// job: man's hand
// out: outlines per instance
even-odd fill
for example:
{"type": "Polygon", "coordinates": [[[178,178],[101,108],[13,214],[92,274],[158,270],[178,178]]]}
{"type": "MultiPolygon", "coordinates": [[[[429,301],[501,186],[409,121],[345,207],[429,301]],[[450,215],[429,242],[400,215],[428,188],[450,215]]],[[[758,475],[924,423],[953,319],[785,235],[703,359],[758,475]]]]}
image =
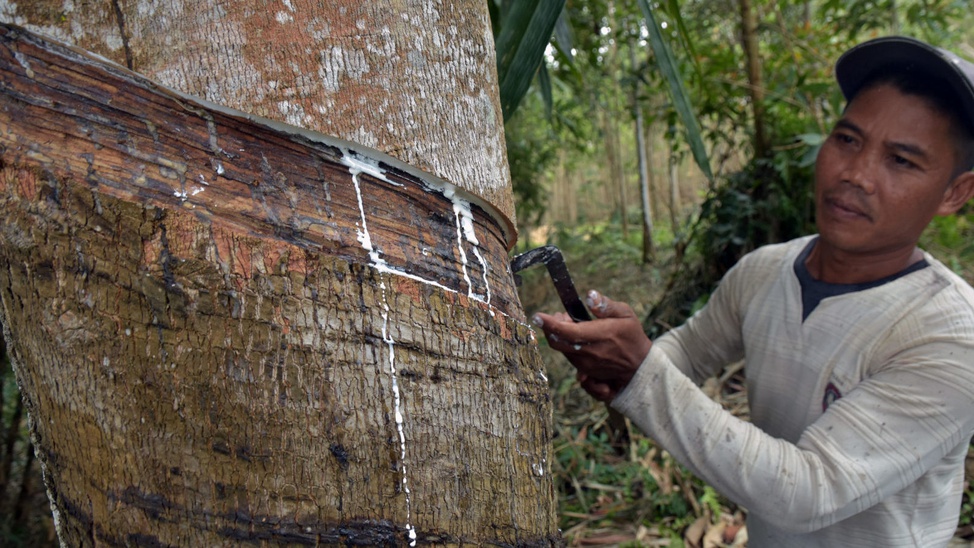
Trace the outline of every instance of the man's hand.
{"type": "Polygon", "coordinates": [[[595,291],[590,291],[586,299],[588,305],[596,319],[592,321],[576,323],[564,312],[553,315],[538,313],[533,318],[533,322],[542,329],[551,347],[563,353],[576,368],[579,382],[588,393],[598,400],[609,402],[626,387],[648,353],[652,343],[643,330],[641,323],[630,306],[624,303],[613,301],[595,291]]]}

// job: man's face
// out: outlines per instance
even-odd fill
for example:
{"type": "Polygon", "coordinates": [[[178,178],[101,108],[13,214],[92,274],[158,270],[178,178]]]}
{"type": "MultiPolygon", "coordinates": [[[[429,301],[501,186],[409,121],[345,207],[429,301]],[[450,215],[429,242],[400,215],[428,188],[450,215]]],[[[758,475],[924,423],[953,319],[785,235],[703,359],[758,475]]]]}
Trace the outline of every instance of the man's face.
{"type": "Polygon", "coordinates": [[[919,97],[904,94],[889,85],[879,85],[858,94],[822,146],[816,162],[816,220],[822,243],[836,251],[861,256],[881,256],[913,250],[921,233],[935,214],[952,213],[942,205],[954,170],[955,146],[951,139],[949,120],[919,97]]]}

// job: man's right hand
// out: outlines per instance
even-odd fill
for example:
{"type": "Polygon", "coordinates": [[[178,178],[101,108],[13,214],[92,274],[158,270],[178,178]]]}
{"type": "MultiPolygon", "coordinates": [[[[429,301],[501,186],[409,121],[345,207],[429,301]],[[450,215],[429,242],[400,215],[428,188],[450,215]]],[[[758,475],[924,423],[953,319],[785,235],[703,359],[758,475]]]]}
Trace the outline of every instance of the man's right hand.
{"type": "Polygon", "coordinates": [[[537,313],[532,321],[542,329],[551,347],[563,353],[576,368],[579,381],[584,389],[596,399],[609,402],[626,387],[645,358],[652,344],[635,313],[629,305],[609,299],[595,291],[590,291],[586,302],[596,319],[588,322],[573,322],[567,314],[561,313],[553,315],[537,313]]]}

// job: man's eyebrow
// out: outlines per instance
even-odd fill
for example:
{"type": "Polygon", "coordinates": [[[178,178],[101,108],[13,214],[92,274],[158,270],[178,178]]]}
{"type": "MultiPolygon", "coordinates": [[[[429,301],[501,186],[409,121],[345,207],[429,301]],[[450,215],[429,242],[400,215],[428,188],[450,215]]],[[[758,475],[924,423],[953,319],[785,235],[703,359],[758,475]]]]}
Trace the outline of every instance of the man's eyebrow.
{"type": "Polygon", "coordinates": [[[887,142],[887,146],[899,152],[925,160],[929,157],[925,150],[918,145],[912,143],[898,142],[887,142]]]}
{"type": "MultiPolygon", "coordinates": [[[[905,154],[925,160],[929,158],[929,156],[925,149],[919,145],[911,142],[890,141],[883,143],[888,147],[905,154]]],[[[844,129],[852,132],[860,136],[864,135],[863,130],[856,124],[844,118],[837,121],[835,125],[835,129],[844,129]]]]}
{"type": "Polygon", "coordinates": [[[844,118],[842,118],[835,123],[835,129],[845,129],[853,132],[859,135],[863,134],[861,128],[852,122],[844,118]]]}

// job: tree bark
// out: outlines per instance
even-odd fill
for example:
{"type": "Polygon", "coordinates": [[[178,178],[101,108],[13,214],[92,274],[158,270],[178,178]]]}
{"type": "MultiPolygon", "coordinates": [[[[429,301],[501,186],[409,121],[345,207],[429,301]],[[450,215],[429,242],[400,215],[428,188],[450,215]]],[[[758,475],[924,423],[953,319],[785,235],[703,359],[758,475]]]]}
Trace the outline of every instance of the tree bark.
{"type": "Polygon", "coordinates": [[[496,102],[492,54],[473,60],[490,38],[484,5],[476,24],[444,26],[437,14],[462,8],[417,2],[396,10],[380,10],[367,2],[334,4],[317,17],[303,17],[297,1],[272,9],[256,1],[239,3],[235,21],[215,1],[183,6],[177,14],[141,1],[76,13],[44,12],[39,1],[12,18],[64,36],[191,92],[205,90],[209,99],[255,107],[245,115],[165,90],[126,71],[5,26],[0,46],[0,318],[24,396],[60,539],[70,546],[150,544],[215,547],[249,542],[291,544],[558,544],[548,457],[550,406],[542,365],[507,270],[507,251],[514,242],[509,180],[491,158],[504,144],[491,144],[496,102]],[[400,157],[253,117],[254,111],[355,137],[357,129],[373,127],[377,145],[400,157]],[[376,53],[405,58],[382,77],[356,63],[376,53]],[[436,26],[431,36],[387,40],[386,25],[397,17],[396,32],[436,26]],[[442,112],[442,88],[464,94],[467,111],[442,112]],[[247,64],[268,42],[287,52],[280,61],[247,64]],[[404,108],[384,107],[388,125],[369,112],[397,93],[404,108]],[[470,157],[435,143],[452,143],[476,156],[478,167],[460,165],[470,157]],[[332,99],[305,97],[336,82],[332,99]],[[304,56],[321,60],[318,72],[299,65],[304,56]],[[400,161],[420,158],[432,176],[400,161]],[[321,36],[351,43],[335,47],[321,36]],[[412,82],[406,95],[397,80],[412,82]]]}
{"type": "Polygon", "coordinates": [[[662,206],[660,197],[665,189],[661,183],[661,178],[656,167],[659,163],[658,156],[656,150],[657,135],[654,122],[650,121],[646,128],[646,151],[648,172],[648,176],[650,183],[650,197],[651,213],[654,219],[659,219],[662,217],[661,210],[662,206]]]}
{"type": "MultiPolygon", "coordinates": [[[[654,262],[656,253],[653,237],[653,228],[652,213],[650,201],[651,191],[651,181],[649,171],[649,161],[647,155],[643,109],[639,99],[639,80],[635,79],[632,95],[633,99],[634,119],[639,177],[639,185],[641,197],[643,245],[642,254],[642,260],[644,264],[654,262]]],[[[629,49],[631,66],[636,71],[635,47],[631,45],[629,49]]]]}
{"type": "Polygon", "coordinates": [[[748,75],[748,85],[754,121],[754,134],[753,138],[754,156],[758,158],[765,157],[770,149],[770,141],[765,127],[764,110],[765,91],[763,82],[757,32],[757,16],[751,4],[751,0],[739,0],[739,5],[741,20],[742,44],[745,56],[745,63],[748,75]]]}
{"type": "Polygon", "coordinates": [[[602,122],[603,140],[606,159],[605,173],[606,181],[606,192],[609,196],[614,210],[619,217],[620,226],[624,240],[628,238],[628,227],[626,211],[627,202],[625,188],[625,178],[623,173],[620,146],[618,138],[619,130],[614,115],[607,104],[606,109],[602,111],[602,122]]]}
{"type": "Polygon", "coordinates": [[[230,3],[214,0],[117,0],[68,4],[60,0],[33,0],[13,3],[0,18],[108,58],[166,86],[241,111],[311,129],[377,149],[483,197],[513,221],[514,211],[498,92],[493,40],[486,3],[481,0],[398,0],[392,3],[357,0],[240,0],[230,3]]]}
{"type": "Polygon", "coordinates": [[[679,188],[679,175],[678,171],[679,165],[674,155],[671,153],[667,160],[670,197],[670,208],[671,224],[675,235],[678,227],[678,213],[681,207],[680,193],[679,188]]]}

